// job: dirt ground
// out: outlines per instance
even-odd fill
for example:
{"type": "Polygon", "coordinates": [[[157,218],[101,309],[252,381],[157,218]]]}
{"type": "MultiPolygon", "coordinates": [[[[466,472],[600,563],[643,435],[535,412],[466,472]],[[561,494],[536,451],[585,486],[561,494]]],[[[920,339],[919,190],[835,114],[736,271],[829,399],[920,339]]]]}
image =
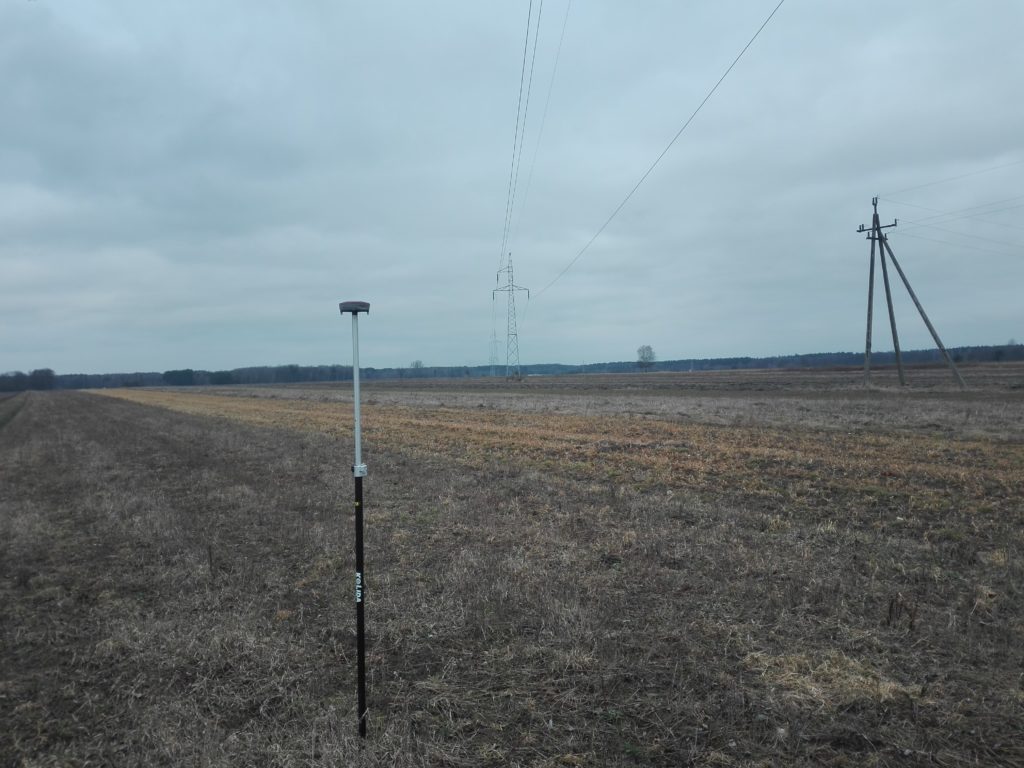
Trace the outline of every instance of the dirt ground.
{"type": "MultiPolygon", "coordinates": [[[[1024,364],[975,365],[962,368],[968,390],[961,392],[946,367],[911,368],[908,372],[909,387],[899,387],[895,369],[874,370],[870,387],[865,387],[862,370],[771,370],[530,377],[511,387],[502,379],[416,379],[364,382],[369,404],[492,408],[504,411],[527,411],[589,415],[634,415],[707,424],[794,426],[844,430],[938,432],[952,437],[979,436],[1024,439],[1024,364]]],[[[211,393],[288,399],[293,398],[351,402],[351,388],[332,384],[208,388],[211,393]]]]}
{"type": "Polygon", "coordinates": [[[1024,765],[1024,367],[967,368],[968,392],[959,393],[942,370],[911,370],[911,387],[899,390],[885,371],[865,390],[858,372],[768,372],[532,378],[520,383],[472,380],[370,382],[365,389],[370,737],[362,748],[355,737],[350,392],[346,385],[113,391],[98,394],[32,393],[0,400],[0,721],[0,763],[12,765],[106,764],[499,766],[634,765],[1024,765]]]}

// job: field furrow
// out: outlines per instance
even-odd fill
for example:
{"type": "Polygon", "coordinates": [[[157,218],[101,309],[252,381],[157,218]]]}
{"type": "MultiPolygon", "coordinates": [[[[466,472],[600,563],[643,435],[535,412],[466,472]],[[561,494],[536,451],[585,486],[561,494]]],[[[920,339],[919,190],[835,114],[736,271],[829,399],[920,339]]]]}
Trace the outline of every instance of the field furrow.
{"type": "MultiPolygon", "coordinates": [[[[952,440],[934,435],[853,433],[759,426],[698,425],[632,416],[582,416],[536,413],[514,413],[468,408],[420,408],[392,405],[364,405],[364,439],[368,456],[376,448],[392,446],[449,456],[477,470],[495,462],[513,462],[520,467],[647,489],[686,490],[703,494],[734,494],[814,508],[826,493],[832,515],[900,511],[905,518],[937,511],[1020,516],[1024,487],[1024,445],[1015,442],[970,439],[952,440]]],[[[222,417],[260,425],[346,437],[352,430],[351,404],[334,401],[255,398],[169,391],[111,390],[110,395],[191,414],[222,417]]]]}
{"type": "MultiPolygon", "coordinates": [[[[493,396],[444,394],[437,386],[421,389],[366,388],[364,451],[368,464],[365,591],[368,625],[370,740],[361,748],[355,735],[352,602],[351,401],[344,387],[105,391],[104,396],[39,392],[0,403],[6,423],[0,429],[0,764],[488,766],[739,766],[1024,765],[1024,509],[1024,444],[996,428],[994,399],[982,433],[950,434],[975,400],[950,400],[951,413],[907,417],[895,429],[884,417],[852,428],[833,402],[792,419],[806,401],[754,393],[782,407],[788,418],[736,419],[718,413],[719,395],[681,415],[609,389],[599,408],[506,385],[493,396]]],[[[1005,396],[1009,425],[1019,423],[1016,395],[1005,396]]],[[[910,397],[901,391],[879,411],[890,414],[910,397]]]]}

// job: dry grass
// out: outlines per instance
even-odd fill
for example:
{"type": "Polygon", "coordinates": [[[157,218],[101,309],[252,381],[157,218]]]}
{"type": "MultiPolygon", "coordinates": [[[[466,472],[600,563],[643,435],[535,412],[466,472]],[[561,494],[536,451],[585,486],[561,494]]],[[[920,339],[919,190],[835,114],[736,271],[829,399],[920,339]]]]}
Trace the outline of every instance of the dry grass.
{"type": "MultiPolygon", "coordinates": [[[[685,490],[702,494],[736,496],[781,510],[794,506],[828,512],[833,520],[847,526],[853,518],[878,524],[927,528],[930,512],[1002,516],[1024,496],[1024,446],[993,440],[954,440],[929,434],[849,433],[792,427],[702,425],[624,416],[584,416],[544,413],[513,413],[483,409],[367,405],[364,410],[364,432],[368,445],[392,446],[428,453],[440,452],[477,471],[497,462],[514,462],[517,466],[588,480],[625,484],[643,490],[685,490]]],[[[297,399],[284,400],[161,391],[119,390],[118,397],[196,415],[224,417],[252,424],[341,436],[351,433],[351,406],[344,403],[297,399]]]]}
{"type": "Polygon", "coordinates": [[[11,473],[2,490],[4,631],[0,753],[11,764],[104,763],[370,765],[1015,765],[1024,761],[1020,664],[1024,637],[1021,443],[990,438],[960,439],[879,424],[861,431],[763,423],[719,425],[645,416],[389,403],[372,387],[366,413],[371,739],[361,756],[353,738],[349,406],[317,387],[278,398],[125,390],[130,401],[65,394],[32,397],[0,434],[0,458],[11,473]]]}

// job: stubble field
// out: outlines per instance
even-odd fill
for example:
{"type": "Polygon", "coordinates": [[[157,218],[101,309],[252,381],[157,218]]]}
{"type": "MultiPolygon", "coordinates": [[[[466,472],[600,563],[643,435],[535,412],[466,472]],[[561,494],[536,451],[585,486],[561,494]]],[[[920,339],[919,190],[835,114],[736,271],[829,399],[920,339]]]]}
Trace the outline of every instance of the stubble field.
{"type": "Polygon", "coordinates": [[[0,754],[5,764],[516,765],[1021,765],[1024,755],[1024,366],[967,369],[968,393],[953,390],[943,370],[912,371],[912,386],[900,391],[884,371],[866,391],[857,372],[743,372],[537,378],[514,384],[491,380],[372,382],[364,388],[370,737],[362,749],[355,739],[350,389],[346,385],[35,393],[0,400],[0,579],[3,643],[0,653],[0,754]]]}

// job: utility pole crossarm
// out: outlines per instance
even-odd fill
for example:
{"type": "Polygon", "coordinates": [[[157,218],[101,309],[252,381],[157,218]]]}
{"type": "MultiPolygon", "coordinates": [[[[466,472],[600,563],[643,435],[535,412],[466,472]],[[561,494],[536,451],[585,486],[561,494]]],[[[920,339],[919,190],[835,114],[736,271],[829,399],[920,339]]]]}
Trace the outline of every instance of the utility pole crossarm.
{"type": "Polygon", "coordinates": [[[877,195],[872,201],[874,209],[873,218],[873,222],[871,227],[866,227],[862,223],[856,231],[860,233],[870,232],[868,239],[874,239],[873,235],[878,231],[882,229],[892,228],[898,226],[898,219],[894,218],[893,224],[887,225],[880,225],[877,209],[878,199],[877,195]]]}

